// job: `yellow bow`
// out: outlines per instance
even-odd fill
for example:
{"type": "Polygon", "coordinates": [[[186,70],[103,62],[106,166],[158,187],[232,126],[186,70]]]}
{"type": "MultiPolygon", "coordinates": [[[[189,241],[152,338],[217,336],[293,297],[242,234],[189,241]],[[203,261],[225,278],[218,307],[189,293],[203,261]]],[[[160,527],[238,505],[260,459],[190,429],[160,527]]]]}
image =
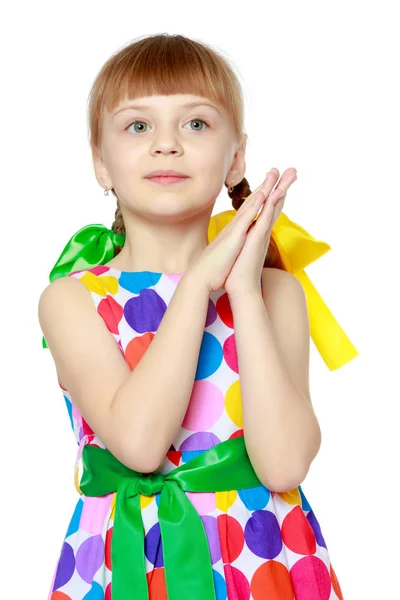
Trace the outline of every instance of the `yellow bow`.
{"type": "MultiPolygon", "coordinates": [[[[332,248],[326,243],[315,239],[304,229],[281,212],[272,230],[272,236],[276,242],[283,262],[286,269],[297,277],[302,284],[306,294],[310,326],[310,335],[325,363],[331,371],[339,368],[356,357],[359,353],[332,314],[305,272],[304,268],[328,252],[332,248]]],[[[211,217],[208,232],[208,236],[210,243],[217,235],[237,214],[237,210],[226,210],[211,217]]]]}

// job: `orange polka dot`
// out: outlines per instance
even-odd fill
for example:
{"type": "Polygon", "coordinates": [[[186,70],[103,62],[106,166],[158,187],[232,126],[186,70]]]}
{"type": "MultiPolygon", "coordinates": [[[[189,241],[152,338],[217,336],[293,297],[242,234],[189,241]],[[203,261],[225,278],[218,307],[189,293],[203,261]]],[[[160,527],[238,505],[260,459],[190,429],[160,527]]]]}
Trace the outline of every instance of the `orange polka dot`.
{"type": "Polygon", "coordinates": [[[261,565],[255,572],[251,581],[251,593],[255,600],[264,600],[268,597],[268,600],[294,600],[294,593],[289,572],[285,565],[275,560],[269,560],[261,565]]]}
{"type": "Polygon", "coordinates": [[[52,593],[51,598],[50,600],[72,600],[70,596],[64,593],[59,591],[56,591],[52,593]]]}
{"type": "Polygon", "coordinates": [[[146,351],[150,345],[155,335],[152,331],[140,336],[137,336],[130,341],[127,346],[125,352],[125,357],[131,369],[133,370],[139,362],[146,351]]]}
{"type": "Polygon", "coordinates": [[[330,575],[333,589],[337,596],[338,596],[339,600],[343,600],[343,596],[337,577],[333,567],[331,563],[330,568],[330,575]]]}
{"type": "Polygon", "coordinates": [[[165,579],[164,568],[155,568],[154,570],[146,574],[147,579],[149,594],[149,600],[168,600],[165,579]]]}

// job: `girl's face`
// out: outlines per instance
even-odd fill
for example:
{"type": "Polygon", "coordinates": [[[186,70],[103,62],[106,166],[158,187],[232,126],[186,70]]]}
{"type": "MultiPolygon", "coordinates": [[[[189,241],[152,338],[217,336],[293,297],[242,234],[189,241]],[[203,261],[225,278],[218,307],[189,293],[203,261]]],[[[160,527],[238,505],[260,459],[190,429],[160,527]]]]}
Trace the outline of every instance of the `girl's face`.
{"type": "Polygon", "coordinates": [[[166,221],[169,216],[176,222],[177,215],[181,215],[183,220],[209,207],[210,211],[225,182],[231,185],[232,179],[236,185],[243,177],[245,169],[244,159],[245,141],[237,152],[232,128],[223,110],[214,105],[211,100],[190,94],[139,97],[131,101],[126,99],[112,112],[105,111],[103,122],[102,155],[94,157],[96,176],[100,184],[109,189],[113,187],[119,199],[123,213],[127,210],[147,218],[166,221]],[[171,169],[189,176],[182,183],[165,186],[154,183],[145,177],[155,169],[171,169]],[[199,103],[199,106],[187,106],[188,103],[199,103]]]}

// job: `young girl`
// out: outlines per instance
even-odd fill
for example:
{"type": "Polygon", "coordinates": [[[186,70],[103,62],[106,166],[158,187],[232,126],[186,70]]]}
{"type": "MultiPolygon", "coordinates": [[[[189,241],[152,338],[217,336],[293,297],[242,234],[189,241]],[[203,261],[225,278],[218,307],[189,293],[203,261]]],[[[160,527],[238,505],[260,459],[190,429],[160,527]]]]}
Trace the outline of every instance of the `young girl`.
{"type": "Polygon", "coordinates": [[[339,368],[358,354],[302,270],[331,248],[315,239],[281,213],[285,195],[296,177],[296,169],[286,169],[281,178],[274,168],[253,194],[244,176],[246,136],[243,132],[243,106],[239,82],[226,60],[204,44],[181,36],[163,35],[144,37],[121,50],[107,61],[92,86],[89,108],[90,141],[97,182],[118,201],[112,230],[100,225],[87,225],[72,236],[50,274],[50,282],[38,301],[44,347],[50,348],[79,448],[75,469],[75,484],[79,497],[65,537],[49,595],[49,600],[224,600],[335,600],[343,598],[320,526],[300,485],[320,448],[320,430],[311,403],[308,384],[309,332],[330,369],[339,368]],[[227,186],[234,210],[210,216],[223,184],[227,186]],[[173,170],[178,177],[159,173],[173,170]]]}

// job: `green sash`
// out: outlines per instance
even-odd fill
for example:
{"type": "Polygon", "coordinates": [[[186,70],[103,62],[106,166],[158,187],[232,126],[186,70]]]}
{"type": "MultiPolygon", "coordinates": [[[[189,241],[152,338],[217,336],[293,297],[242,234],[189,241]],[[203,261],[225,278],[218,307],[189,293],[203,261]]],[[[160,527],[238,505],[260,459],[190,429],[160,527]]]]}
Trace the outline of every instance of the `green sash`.
{"type": "Polygon", "coordinates": [[[112,571],[112,600],[149,600],[146,575],[144,546],[144,533],[140,504],[140,494],[148,496],[161,492],[158,513],[162,542],[168,600],[216,600],[209,545],[201,518],[185,492],[211,492],[235,490],[255,487],[262,485],[254,471],[247,453],[243,436],[241,436],[218,444],[190,461],[166,474],[153,473],[144,474],[133,471],[116,459],[110,451],[95,446],[85,445],[82,453],[83,471],[80,483],[81,492],[87,496],[102,496],[117,491],[111,551],[112,571]]]}

